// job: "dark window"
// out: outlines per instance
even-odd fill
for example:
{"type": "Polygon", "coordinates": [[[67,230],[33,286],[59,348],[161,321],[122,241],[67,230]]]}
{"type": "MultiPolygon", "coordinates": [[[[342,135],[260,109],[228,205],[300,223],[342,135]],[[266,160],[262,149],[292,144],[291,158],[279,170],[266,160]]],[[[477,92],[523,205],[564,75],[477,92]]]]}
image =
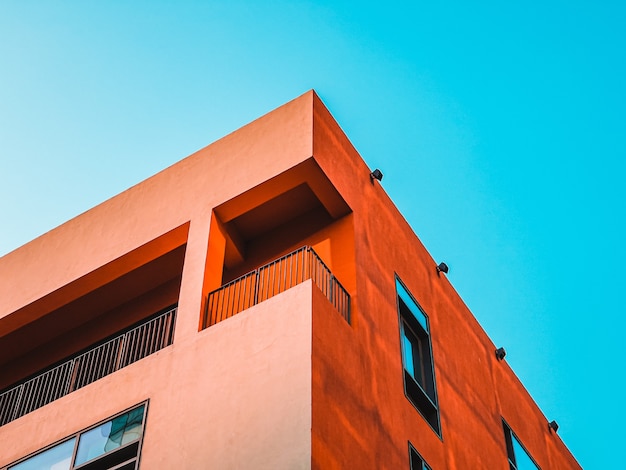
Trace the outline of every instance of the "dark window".
{"type": "Polygon", "coordinates": [[[396,286],[403,359],[405,394],[435,431],[440,435],[440,428],[436,389],[428,318],[400,280],[396,277],[396,286]]]}
{"type": "Polygon", "coordinates": [[[410,470],[431,470],[431,468],[427,465],[422,457],[418,453],[409,441],[409,450],[410,466],[410,470]]]}
{"type": "Polygon", "coordinates": [[[143,404],[77,434],[36,454],[7,467],[7,470],[34,470],[45,469],[72,470],[76,469],[85,470],[103,470],[107,469],[132,470],[137,469],[145,421],[146,405],[143,404]]]}
{"type": "Polygon", "coordinates": [[[503,420],[503,424],[509,464],[510,470],[539,470],[539,466],[535,463],[508,425],[503,420]]]}

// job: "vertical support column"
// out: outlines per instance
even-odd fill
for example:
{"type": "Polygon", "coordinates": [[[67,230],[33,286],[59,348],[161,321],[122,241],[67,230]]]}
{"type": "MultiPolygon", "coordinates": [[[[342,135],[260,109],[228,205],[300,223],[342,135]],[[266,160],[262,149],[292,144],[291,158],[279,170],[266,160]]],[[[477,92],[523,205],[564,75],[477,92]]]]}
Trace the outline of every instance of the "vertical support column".
{"type": "Polygon", "coordinates": [[[183,268],[178,308],[176,316],[176,326],[174,330],[174,343],[196,334],[202,325],[205,307],[206,295],[210,289],[206,289],[205,270],[213,268],[209,254],[209,228],[211,224],[211,213],[209,209],[206,213],[199,214],[190,221],[187,243],[183,268]]]}

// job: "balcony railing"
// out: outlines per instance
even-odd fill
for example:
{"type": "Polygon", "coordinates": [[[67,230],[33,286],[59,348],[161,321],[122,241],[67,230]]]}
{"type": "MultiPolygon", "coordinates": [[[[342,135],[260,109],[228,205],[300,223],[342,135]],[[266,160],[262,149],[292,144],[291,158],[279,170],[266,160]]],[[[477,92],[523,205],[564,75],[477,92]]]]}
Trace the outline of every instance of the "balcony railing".
{"type": "Polygon", "coordinates": [[[54,367],[44,371],[32,378],[0,394],[0,426],[1,426],[118,370],[171,344],[173,339],[176,307],[128,331],[82,353],[54,367]]]}
{"type": "Polygon", "coordinates": [[[305,246],[269,263],[226,284],[208,294],[207,303],[203,327],[208,327],[226,319],[252,306],[310,279],[316,284],[348,323],[350,322],[350,296],[329,269],[311,247],[305,246]]]}

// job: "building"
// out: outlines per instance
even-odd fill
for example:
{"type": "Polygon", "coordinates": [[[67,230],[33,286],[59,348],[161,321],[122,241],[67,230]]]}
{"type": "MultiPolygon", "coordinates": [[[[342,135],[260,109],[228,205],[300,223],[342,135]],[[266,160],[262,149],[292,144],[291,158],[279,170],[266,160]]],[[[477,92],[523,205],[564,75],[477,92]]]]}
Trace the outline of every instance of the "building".
{"type": "Polygon", "coordinates": [[[168,469],[498,469],[575,469],[580,467],[446,278],[444,266],[439,269],[313,90],[1,258],[0,263],[0,469],[132,469],[155,470],[168,469]]]}

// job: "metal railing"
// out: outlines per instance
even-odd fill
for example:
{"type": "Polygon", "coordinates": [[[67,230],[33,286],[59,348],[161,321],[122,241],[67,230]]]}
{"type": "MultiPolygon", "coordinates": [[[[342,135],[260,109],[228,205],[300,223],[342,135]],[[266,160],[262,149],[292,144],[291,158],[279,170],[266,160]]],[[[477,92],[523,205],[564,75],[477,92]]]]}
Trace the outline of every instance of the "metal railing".
{"type": "Polygon", "coordinates": [[[267,299],[276,295],[311,278],[348,323],[350,322],[350,296],[317,254],[311,247],[305,246],[271,262],[224,285],[208,294],[203,327],[207,328],[267,299]]]}
{"type": "Polygon", "coordinates": [[[0,394],[0,426],[1,426],[118,370],[171,344],[173,339],[176,307],[168,311],[70,359],[50,369],[44,371],[32,378],[7,390],[0,394]]]}

